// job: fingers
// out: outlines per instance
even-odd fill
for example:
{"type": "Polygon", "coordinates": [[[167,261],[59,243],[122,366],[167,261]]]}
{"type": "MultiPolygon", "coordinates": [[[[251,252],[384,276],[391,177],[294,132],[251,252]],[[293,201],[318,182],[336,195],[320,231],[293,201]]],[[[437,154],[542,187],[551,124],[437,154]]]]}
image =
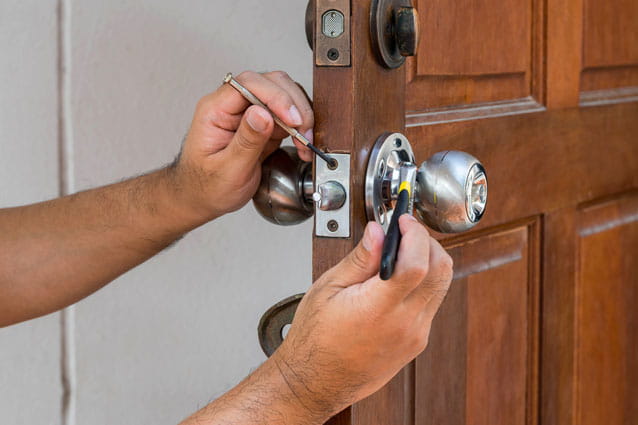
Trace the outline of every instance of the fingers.
{"type": "Polygon", "coordinates": [[[251,170],[260,162],[263,153],[270,140],[274,126],[274,122],[271,115],[264,109],[259,106],[251,106],[246,111],[237,130],[228,146],[223,152],[227,159],[233,163],[235,167],[251,170]]]}
{"type": "Polygon", "coordinates": [[[425,227],[418,223],[415,218],[407,214],[405,214],[399,218],[399,226],[401,231],[402,237],[398,252],[394,273],[389,280],[376,282],[379,287],[380,294],[390,303],[397,303],[401,301],[424,280],[428,272],[428,262],[430,246],[429,241],[430,237],[425,227]]]}
{"type": "MultiPolygon", "coordinates": [[[[300,113],[302,118],[302,125],[296,128],[312,143],[314,137],[313,133],[314,121],[314,115],[310,101],[306,93],[300,85],[294,81],[287,73],[280,71],[277,71],[264,74],[265,77],[281,87],[289,94],[300,113]]],[[[306,161],[312,161],[312,153],[309,148],[305,147],[302,143],[295,139],[293,139],[298,150],[300,158],[306,161]]]]}
{"type": "MultiPolygon", "coordinates": [[[[263,74],[248,71],[241,74],[235,78],[259,99],[279,118],[287,125],[297,129],[312,142],[313,136],[314,116],[311,105],[304,91],[285,72],[279,71],[263,74]]],[[[234,124],[238,122],[238,118],[250,104],[237,90],[225,84],[214,93],[204,98],[203,103],[209,105],[213,108],[223,108],[221,112],[214,114],[215,124],[227,130],[232,130],[234,124]]],[[[308,161],[312,160],[312,152],[300,142],[294,139],[301,159],[308,161]]],[[[287,137],[287,133],[277,125],[272,138],[281,139],[287,137]]]]}
{"type": "Polygon", "coordinates": [[[433,317],[446,295],[449,288],[453,273],[453,263],[452,259],[435,238],[430,238],[429,271],[422,283],[415,288],[408,296],[405,301],[408,307],[419,310],[427,310],[433,317]]]}
{"type": "Polygon", "coordinates": [[[363,238],[359,243],[341,262],[324,274],[321,279],[334,286],[344,288],[353,284],[360,283],[375,275],[378,271],[383,241],[384,237],[383,230],[379,224],[375,222],[369,222],[366,227],[363,238]]]}

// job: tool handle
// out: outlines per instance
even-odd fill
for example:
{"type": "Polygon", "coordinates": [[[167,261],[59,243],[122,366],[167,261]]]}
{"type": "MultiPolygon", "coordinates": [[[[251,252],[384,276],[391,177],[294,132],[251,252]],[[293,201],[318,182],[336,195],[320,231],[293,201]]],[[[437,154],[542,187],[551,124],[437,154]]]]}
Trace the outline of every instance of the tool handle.
{"type": "Polygon", "coordinates": [[[399,226],[399,217],[407,212],[409,199],[409,191],[404,189],[399,192],[397,203],[390,222],[383,246],[380,267],[380,276],[382,280],[388,280],[392,276],[396,262],[397,254],[401,239],[401,232],[399,226]]]}

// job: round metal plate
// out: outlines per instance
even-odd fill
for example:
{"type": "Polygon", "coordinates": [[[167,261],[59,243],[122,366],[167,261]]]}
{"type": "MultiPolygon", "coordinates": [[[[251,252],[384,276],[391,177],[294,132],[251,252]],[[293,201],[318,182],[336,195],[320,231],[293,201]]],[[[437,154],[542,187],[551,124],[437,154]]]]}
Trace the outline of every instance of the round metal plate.
{"type": "Polygon", "coordinates": [[[394,210],[395,200],[393,195],[397,193],[400,171],[398,167],[400,161],[409,161],[415,164],[415,157],[408,139],[402,133],[384,133],[377,140],[371,152],[366,173],[365,188],[365,201],[368,220],[374,220],[381,225],[386,232],[394,210]]]}
{"type": "Polygon", "coordinates": [[[276,351],[283,341],[284,337],[283,332],[286,325],[291,325],[298,306],[305,294],[301,293],[287,298],[277,303],[264,313],[258,325],[258,334],[260,345],[265,354],[269,357],[276,351]]]}
{"type": "Polygon", "coordinates": [[[411,5],[410,0],[372,0],[371,6],[370,27],[372,43],[374,50],[382,64],[391,69],[400,67],[405,61],[405,57],[401,55],[394,32],[394,23],[395,11],[402,7],[411,5]]]}

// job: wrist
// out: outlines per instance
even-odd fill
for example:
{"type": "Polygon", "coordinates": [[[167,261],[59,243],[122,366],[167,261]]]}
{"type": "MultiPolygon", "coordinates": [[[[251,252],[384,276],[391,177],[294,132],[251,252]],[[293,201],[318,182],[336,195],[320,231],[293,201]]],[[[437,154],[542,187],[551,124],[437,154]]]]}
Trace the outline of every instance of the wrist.
{"type": "Polygon", "coordinates": [[[194,172],[189,171],[187,166],[178,161],[161,170],[165,181],[164,186],[167,192],[167,196],[172,205],[171,209],[175,210],[178,217],[181,217],[184,222],[191,223],[193,228],[197,227],[223,215],[223,212],[215,211],[211,209],[209,204],[202,198],[206,192],[203,183],[203,179],[194,172]]]}
{"type": "Polygon", "coordinates": [[[267,377],[264,381],[272,383],[273,392],[272,392],[274,399],[270,401],[275,405],[279,405],[280,411],[285,412],[286,417],[293,419],[290,423],[309,425],[319,425],[324,423],[333,415],[338,412],[318,398],[316,394],[312,393],[304,383],[300,381],[300,375],[291,369],[288,362],[283,359],[277,352],[266,362],[261,366],[261,372],[267,377]]]}

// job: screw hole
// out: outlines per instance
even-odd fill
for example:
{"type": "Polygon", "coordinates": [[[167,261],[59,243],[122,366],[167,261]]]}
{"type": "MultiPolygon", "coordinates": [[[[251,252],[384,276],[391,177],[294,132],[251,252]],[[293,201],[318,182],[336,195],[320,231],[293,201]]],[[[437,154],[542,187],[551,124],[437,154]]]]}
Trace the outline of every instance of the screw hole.
{"type": "Polygon", "coordinates": [[[328,50],[327,55],[328,59],[332,60],[330,61],[335,61],[339,58],[340,54],[338,50],[334,48],[332,48],[328,50]]]}
{"type": "Polygon", "coordinates": [[[401,139],[397,138],[396,138],[394,142],[394,146],[398,148],[401,147],[402,143],[401,139]]]}
{"type": "Polygon", "coordinates": [[[335,232],[338,230],[339,226],[336,220],[331,220],[327,223],[327,227],[330,232],[335,232]]]}

